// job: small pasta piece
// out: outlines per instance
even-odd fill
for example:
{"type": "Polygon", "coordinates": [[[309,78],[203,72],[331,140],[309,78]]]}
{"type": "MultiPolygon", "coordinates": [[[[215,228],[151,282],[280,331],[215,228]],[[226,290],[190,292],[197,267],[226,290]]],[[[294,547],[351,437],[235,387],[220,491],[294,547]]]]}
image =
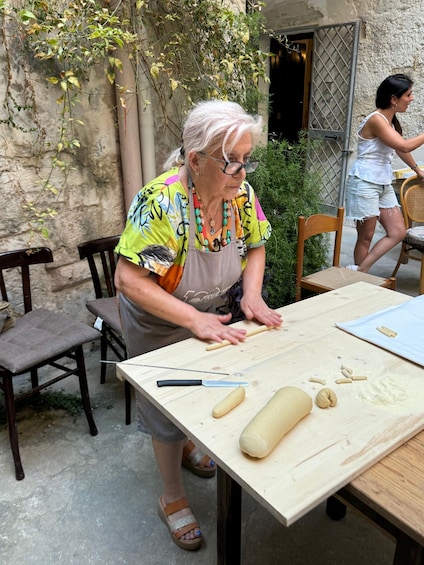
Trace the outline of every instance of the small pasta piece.
{"type": "Polygon", "coordinates": [[[353,373],[353,369],[343,364],[342,363],[341,368],[342,373],[343,371],[349,373],[351,376],[353,373]]]}
{"type": "Polygon", "coordinates": [[[310,377],[309,380],[309,382],[317,383],[323,385],[327,384],[325,383],[327,382],[323,379],[322,379],[315,377],[310,377]]]}
{"type": "Polygon", "coordinates": [[[342,367],[341,372],[346,378],[351,378],[352,376],[352,372],[354,371],[350,372],[345,368],[343,368],[342,367]]]}
{"type": "Polygon", "coordinates": [[[357,376],[352,375],[351,377],[352,381],[363,381],[368,379],[368,377],[366,376],[357,375],[357,376]]]}
{"type": "Polygon", "coordinates": [[[343,378],[339,378],[335,380],[335,383],[338,384],[348,384],[353,382],[352,378],[349,378],[345,377],[343,378]]]}
{"type": "Polygon", "coordinates": [[[337,397],[335,393],[332,389],[326,387],[320,390],[317,394],[315,400],[316,405],[320,408],[323,409],[336,406],[337,402],[337,397]]]}
{"type": "Polygon", "coordinates": [[[393,338],[397,336],[397,332],[388,328],[384,326],[381,326],[376,328],[379,332],[389,337],[393,338]]]}

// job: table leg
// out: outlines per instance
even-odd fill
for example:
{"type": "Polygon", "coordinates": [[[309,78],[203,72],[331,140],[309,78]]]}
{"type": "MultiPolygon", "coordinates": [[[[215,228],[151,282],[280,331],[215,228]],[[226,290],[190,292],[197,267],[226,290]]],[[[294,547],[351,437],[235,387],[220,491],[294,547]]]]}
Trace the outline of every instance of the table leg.
{"type": "Polygon", "coordinates": [[[424,548],[405,534],[400,532],[397,537],[395,555],[393,565],[424,565],[424,548]]]}
{"type": "Polygon", "coordinates": [[[218,565],[239,565],[241,557],[240,553],[241,531],[241,486],[235,481],[224,471],[219,466],[217,469],[217,561],[218,565]]]}
{"type": "Polygon", "coordinates": [[[326,514],[333,520],[338,521],[345,517],[346,513],[346,506],[339,500],[335,496],[331,496],[327,499],[326,506],[326,514]]]}
{"type": "Polygon", "coordinates": [[[346,508],[342,501],[337,499],[340,497],[370,519],[376,524],[392,536],[396,541],[396,546],[393,565],[424,565],[424,547],[401,530],[388,519],[384,517],[359,498],[348,487],[342,489],[334,496],[330,497],[327,501],[327,514],[334,520],[340,519],[341,515],[346,508]]]}

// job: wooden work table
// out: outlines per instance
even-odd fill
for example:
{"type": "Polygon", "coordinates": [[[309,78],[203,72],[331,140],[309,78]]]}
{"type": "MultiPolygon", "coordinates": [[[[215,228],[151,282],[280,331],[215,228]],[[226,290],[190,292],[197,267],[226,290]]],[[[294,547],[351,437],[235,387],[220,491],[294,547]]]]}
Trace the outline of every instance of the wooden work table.
{"type": "Polygon", "coordinates": [[[337,493],[337,497],[355,507],[392,535],[397,541],[394,565],[424,565],[424,521],[423,516],[424,506],[424,432],[421,432],[359,476],[337,493]]]}
{"type": "MultiPolygon", "coordinates": [[[[241,488],[246,490],[285,526],[289,526],[320,503],[335,494],[361,510],[370,509],[389,525],[393,525],[392,533],[404,541],[398,550],[411,556],[408,560],[398,561],[399,565],[422,565],[412,555],[420,554],[424,538],[422,512],[424,497],[422,464],[424,452],[421,435],[414,438],[424,427],[424,368],[337,328],[335,322],[341,323],[412,300],[409,296],[362,282],[280,308],[284,321],[281,329],[268,331],[249,337],[241,344],[207,351],[204,342],[193,338],[129,360],[117,366],[118,376],[125,378],[211,455],[218,464],[218,562],[234,565],[240,561],[240,538],[241,488]],[[300,387],[314,398],[321,385],[310,381],[310,377],[321,378],[336,391],[338,402],[335,408],[323,410],[314,405],[312,412],[287,434],[267,458],[257,460],[247,457],[239,450],[238,439],[243,428],[280,387],[288,385],[300,387]],[[246,398],[240,406],[222,418],[214,419],[211,414],[212,407],[231,391],[227,388],[185,387],[156,387],[157,379],[194,378],[249,381],[246,398]],[[369,376],[367,380],[341,385],[335,384],[342,364],[352,367],[356,374],[369,376]],[[392,401],[381,403],[378,399],[382,387],[390,388],[392,401]],[[202,373],[189,373],[188,368],[202,373]]],[[[250,322],[240,322],[248,331],[258,326],[250,322]]]]}

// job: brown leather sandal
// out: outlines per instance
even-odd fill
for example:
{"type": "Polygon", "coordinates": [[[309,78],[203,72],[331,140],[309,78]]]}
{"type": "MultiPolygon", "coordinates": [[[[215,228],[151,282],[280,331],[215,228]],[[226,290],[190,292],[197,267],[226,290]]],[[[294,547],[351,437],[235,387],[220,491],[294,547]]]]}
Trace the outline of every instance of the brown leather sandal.
{"type": "Polygon", "coordinates": [[[215,476],[216,472],[216,467],[214,463],[207,454],[206,454],[189,439],[183,450],[182,465],[196,475],[205,478],[210,478],[215,476]],[[213,464],[213,466],[206,466],[209,464],[213,464]]]}
{"type": "Polygon", "coordinates": [[[191,512],[186,516],[172,520],[172,515],[183,509],[190,508],[189,504],[186,497],[165,506],[160,496],[158,503],[158,515],[167,527],[171,535],[174,542],[180,547],[186,550],[191,551],[199,549],[203,541],[203,539],[199,525],[195,518],[191,512]],[[189,540],[180,539],[191,530],[196,530],[196,538],[189,540]]]}

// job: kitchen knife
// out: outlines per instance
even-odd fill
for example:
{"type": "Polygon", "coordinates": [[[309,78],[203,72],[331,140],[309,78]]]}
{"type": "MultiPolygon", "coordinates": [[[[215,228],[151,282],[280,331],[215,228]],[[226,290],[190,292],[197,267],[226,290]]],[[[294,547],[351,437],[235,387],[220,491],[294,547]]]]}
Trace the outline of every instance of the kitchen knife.
{"type": "Polygon", "coordinates": [[[194,386],[217,387],[227,387],[248,386],[248,382],[244,381],[235,381],[213,380],[189,379],[167,379],[163,380],[157,380],[157,387],[170,386],[194,386]]]}

